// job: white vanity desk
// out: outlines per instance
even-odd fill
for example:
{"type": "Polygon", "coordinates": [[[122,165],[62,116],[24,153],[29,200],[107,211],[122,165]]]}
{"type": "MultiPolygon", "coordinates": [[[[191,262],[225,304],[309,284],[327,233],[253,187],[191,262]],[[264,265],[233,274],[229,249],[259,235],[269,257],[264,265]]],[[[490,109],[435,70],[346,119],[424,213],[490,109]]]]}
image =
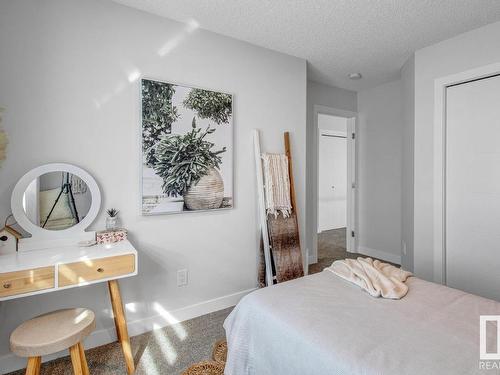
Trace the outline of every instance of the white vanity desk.
{"type": "Polygon", "coordinates": [[[11,207],[18,224],[33,237],[20,239],[18,252],[0,255],[0,301],[36,295],[103,282],[108,283],[110,297],[118,340],[122,347],[128,374],[132,374],[135,369],[123,306],[118,283],[118,279],[137,275],[138,256],[137,251],[128,240],[107,244],[102,244],[79,248],[78,243],[83,240],[95,240],[95,232],[84,231],[95,219],[100,209],[101,198],[99,188],[95,180],[86,171],[72,165],[58,163],[41,166],[30,171],[19,180],[12,194],[11,207]]]}
{"type": "Polygon", "coordinates": [[[137,252],[130,242],[126,240],[110,244],[95,245],[90,247],[69,246],[9,254],[0,256],[0,301],[51,292],[59,290],[108,281],[136,275],[137,271],[137,252]]]}

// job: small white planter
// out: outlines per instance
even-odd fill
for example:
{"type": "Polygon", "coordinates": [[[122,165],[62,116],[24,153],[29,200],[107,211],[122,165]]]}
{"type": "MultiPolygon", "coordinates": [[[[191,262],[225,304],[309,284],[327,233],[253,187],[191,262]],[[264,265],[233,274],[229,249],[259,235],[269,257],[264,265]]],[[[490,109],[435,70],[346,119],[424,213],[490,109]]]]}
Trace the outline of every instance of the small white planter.
{"type": "Polygon", "coordinates": [[[106,230],[113,230],[117,228],[117,223],[118,221],[116,215],[115,217],[111,217],[110,216],[106,217],[106,230]]]}

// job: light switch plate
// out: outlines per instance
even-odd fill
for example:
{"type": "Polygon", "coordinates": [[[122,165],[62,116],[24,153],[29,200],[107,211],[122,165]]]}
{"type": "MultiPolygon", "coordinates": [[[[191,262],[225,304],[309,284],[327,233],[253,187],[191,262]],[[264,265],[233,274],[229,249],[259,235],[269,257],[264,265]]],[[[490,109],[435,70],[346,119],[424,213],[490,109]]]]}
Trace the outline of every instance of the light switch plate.
{"type": "Polygon", "coordinates": [[[178,287],[185,286],[188,284],[188,270],[186,269],[182,269],[177,271],[177,285],[178,287]]]}

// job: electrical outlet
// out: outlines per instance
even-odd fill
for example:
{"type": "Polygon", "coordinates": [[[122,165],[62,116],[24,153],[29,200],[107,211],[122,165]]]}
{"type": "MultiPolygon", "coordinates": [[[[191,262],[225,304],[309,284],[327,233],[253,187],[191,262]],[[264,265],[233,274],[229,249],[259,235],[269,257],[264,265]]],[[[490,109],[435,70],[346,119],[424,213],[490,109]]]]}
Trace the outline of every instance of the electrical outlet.
{"type": "Polygon", "coordinates": [[[403,240],[402,243],[402,251],[403,255],[407,255],[407,248],[406,241],[403,240]]]}
{"type": "Polygon", "coordinates": [[[188,284],[188,270],[186,269],[182,269],[177,271],[177,285],[178,287],[185,286],[188,284]]]}

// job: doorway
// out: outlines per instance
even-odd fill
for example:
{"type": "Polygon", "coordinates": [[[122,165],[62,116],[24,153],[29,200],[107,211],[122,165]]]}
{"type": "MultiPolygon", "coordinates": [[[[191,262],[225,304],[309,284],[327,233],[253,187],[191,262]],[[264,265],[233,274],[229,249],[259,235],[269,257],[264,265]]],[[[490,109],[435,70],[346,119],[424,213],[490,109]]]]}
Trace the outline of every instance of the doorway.
{"type": "Polygon", "coordinates": [[[318,114],[319,134],[318,185],[318,233],[334,230],[345,230],[347,225],[347,124],[347,119],[334,116],[318,114]]]}
{"type": "Polygon", "coordinates": [[[318,147],[317,208],[317,224],[316,228],[317,238],[317,263],[311,266],[311,272],[330,266],[334,260],[349,257],[348,252],[356,252],[355,241],[355,145],[355,117],[343,115],[326,111],[315,113],[318,133],[317,143],[318,147]]]}

